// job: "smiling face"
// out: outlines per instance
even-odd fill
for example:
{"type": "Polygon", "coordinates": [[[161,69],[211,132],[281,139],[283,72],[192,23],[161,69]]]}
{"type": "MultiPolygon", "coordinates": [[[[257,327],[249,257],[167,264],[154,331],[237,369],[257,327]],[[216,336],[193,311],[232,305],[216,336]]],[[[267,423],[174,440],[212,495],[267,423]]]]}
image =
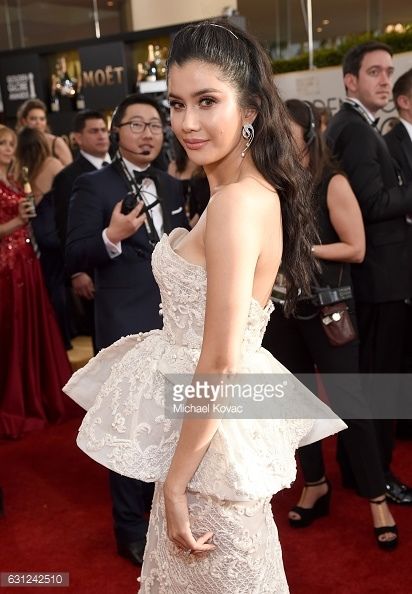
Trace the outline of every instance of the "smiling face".
{"type": "Polygon", "coordinates": [[[186,151],[190,160],[198,165],[207,167],[218,163],[232,156],[240,161],[240,155],[245,146],[246,142],[241,136],[242,125],[247,122],[252,122],[254,114],[245,112],[240,106],[238,94],[233,85],[226,81],[220,68],[212,64],[192,59],[181,66],[173,63],[169,73],[169,98],[171,109],[171,123],[173,131],[186,151]]]}
{"type": "Polygon", "coordinates": [[[11,131],[5,130],[0,130],[0,168],[6,171],[9,167],[13,159],[16,147],[16,140],[14,136],[11,131]]]}
{"type": "Polygon", "coordinates": [[[119,147],[123,157],[140,167],[144,167],[149,164],[159,155],[162,148],[164,135],[162,130],[157,134],[157,129],[162,125],[162,121],[156,108],[149,104],[132,104],[127,107],[117,130],[119,137],[119,147]],[[130,124],[132,122],[150,124],[155,124],[156,133],[155,134],[147,124],[141,132],[132,131],[130,124]]]}
{"type": "Polygon", "coordinates": [[[35,128],[41,131],[41,132],[45,132],[47,125],[47,121],[46,114],[43,109],[38,108],[34,108],[29,111],[26,118],[23,119],[22,124],[30,128],[35,128]]]}
{"type": "Polygon", "coordinates": [[[348,96],[358,99],[373,115],[380,109],[386,106],[390,99],[392,88],[392,78],[394,70],[392,58],[390,54],[383,50],[377,50],[365,54],[362,60],[358,75],[350,74],[346,74],[344,78],[345,85],[348,91],[348,96]]]}

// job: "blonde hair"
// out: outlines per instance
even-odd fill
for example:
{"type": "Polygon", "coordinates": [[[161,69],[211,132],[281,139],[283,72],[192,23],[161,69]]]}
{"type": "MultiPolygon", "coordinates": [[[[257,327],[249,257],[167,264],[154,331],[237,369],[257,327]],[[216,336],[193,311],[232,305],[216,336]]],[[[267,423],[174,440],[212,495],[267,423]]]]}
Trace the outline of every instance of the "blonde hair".
{"type": "Polygon", "coordinates": [[[8,134],[13,138],[15,145],[17,145],[17,136],[14,130],[4,125],[0,124],[0,141],[5,136],[8,134]]]}
{"type": "MultiPolygon", "coordinates": [[[[2,141],[4,137],[8,135],[12,137],[14,144],[17,150],[17,136],[14,130],[4,125],[0,124],[0,141],[2,141]]],[[[16,177],[16,164],[14,158],[8,168],[7,173],[7,177],[13,179],[16,177]]]]}

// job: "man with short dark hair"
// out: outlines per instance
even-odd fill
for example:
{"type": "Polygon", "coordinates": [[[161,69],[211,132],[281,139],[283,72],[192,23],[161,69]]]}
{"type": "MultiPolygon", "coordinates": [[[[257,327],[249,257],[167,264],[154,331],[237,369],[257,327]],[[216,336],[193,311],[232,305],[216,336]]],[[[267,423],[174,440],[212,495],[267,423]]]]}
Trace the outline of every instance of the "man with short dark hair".
{"type": "Polygon", "coordinates": [[[106,122],[103,114],[94,110],[86,109],[76,114],[73,123],[74,136],[80,151],[75,161],[61,171],[54,180],[53,188],[55,199],[56,220],[60,238],[64,247],[66,238],[68,209],[74,181],[81,175],[100,168],[103,163],[110,163],[109,148],[109,136],[106,122]]]}
{"type": "MultiPolygon", "coordinates": [[[[392,374],[389,397],[395,402],[403,355],[405,339],[406,300],[412,293],[412,260],[408,246],[409,226],[406,219],[407,212],[412,212],[412,184],[402,184],[398,176],[385,142],[376,129],[376,113],[386,106],[391,96],[393,71],[392,50],[388,45],[373,41],[361,44],[349,50],[343,61],[343,73],[347,97],[338,113],[330,121],[327,131],[327,141],[347,176],[361,207],[366,235],[366,254],[363,263],[351,266],[360,338],[360,372],[371,375],[373,383],[374,374],[392,374]]],[[[389,420],[376,420],[376,425],[387,485],[387,496],[393,501],[403,504],[412,504],[412,490],[397,479],[391,472],[390,467],[394,442],[394,423],[389,420]]],[[[373,384],[368,386],[368,394],[372,397],[381,387],[373,384]]]]}
{"type": "Polygon", "coordinates": [[[393,99],[399,115],[400,122],[388,133],[384,137],[392,156],[396,161],[400,169],[401,174],[405,183],[412,183],[412,68],[400,76],[397,80],[393,88],[393,99]]]}
{"type": "MultiPolygon", "coordinates": [[[[103,349],[124,336],[159,328],[163,325],[159,310],[160,294],[151,269],[151,258],[154,245],[164,233],[178,227],[188,227],[184,209],[184,200],[181,182],[160,170],[150,166],[162,149],[165,118],[160,106],[152,99],[139,95],[131,95],[121,102],[113,114],[112,126],[113,140],[119,151],[110,165],[93,173],[82,176],[76,181],[70,206],[66,253],[66,263],[72,273],[84,266],[93,270],[95,282],[95,322],[97,349],[103,349]],[[140,199],[136,206],[130,198],[130,192],[139,195],[140,199]]],[[[110,472],[110,482],[113,505],[114,530],[119,554],[138,564],[142,563],[147,527],[147,522],[144,516],[150,485],[110,472]]]]}

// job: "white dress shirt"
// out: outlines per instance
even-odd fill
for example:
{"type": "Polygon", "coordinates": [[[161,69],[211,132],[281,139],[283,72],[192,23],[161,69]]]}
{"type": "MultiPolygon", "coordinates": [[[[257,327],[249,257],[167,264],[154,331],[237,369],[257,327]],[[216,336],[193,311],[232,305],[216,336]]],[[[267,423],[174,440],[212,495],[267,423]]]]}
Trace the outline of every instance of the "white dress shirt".
{"type": "Polygon", "coordinates": [[[111,158],[108,152],[104,158],[97,157],[90,154],[82,150],[80,150],[80,154],[93,165],[96,169],[100,169],[102,166],[103,162],[107,163],[111,163],[111,158]]]}
{"type": "Polygon", "coordinates": [[[353,97],[347,97],[348,102],[353,102],[359,105],[362,109],[369,123],[372,125],[375,123],[375,117],[362,103],[362,102],[357,99],[353,97]]]}
{"type": "MultiPolygon", "coordinates": [[[[154,181],[148,178],[143,180],[141,191],[140,193],[146,206],[152,204],[157,198],[157,192],[154,181]]],[[[149,211],[150,215],[159,238],[163,235],[163,216],[160,203],[159,203],[149,211]]],[[[110,241],[107,236],[107,229],[103,229],[102,236],[108,254],[112,259],[117,257],[122,253],[121,242],[115,244],[110,241]]],[[[149,168],[149,164],[144,168],[139,167],[126,159],[122,158],[125,164],[132,177],[134,177],[134,171],[142,172],[149,168]]]]}
{"type": "Polygon", "coordinates": [[[412,142],[412,123],[409,122],[403,118],[399,118],[402,123],[405,127],[408,133],[411,140],[412,142]]]}

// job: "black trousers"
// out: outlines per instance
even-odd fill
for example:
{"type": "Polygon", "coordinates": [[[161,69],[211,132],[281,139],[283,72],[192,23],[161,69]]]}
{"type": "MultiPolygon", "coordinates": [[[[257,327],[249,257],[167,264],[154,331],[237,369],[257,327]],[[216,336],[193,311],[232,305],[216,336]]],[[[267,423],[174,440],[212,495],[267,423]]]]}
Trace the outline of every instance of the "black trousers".
{"type": "MultiPolygon", "coordinates": [[[[323,374],[358,374],[359,342],[355,341],[340,347],[334,347],[330,345],[322,328],[320,319],[314,307],[308,305],[302,313],[311,318],[304,320],[284,317],[281,306],[277,306],[269,322],[263,341],[263,346],[271,352],[275,357],[293,373],[311,374],[311,379],[305,381],[309,389],[316,393],[317,389],[315,374],[315,367],[323,374]]],[[[365,419],[345,419],[348,429],[338,433],[338,440],[348,459],[355,479],[358,492],[364,497],[371,498],[377,497],[385,492],[385,482],[374,424],[369,418],[369,412],[361,387],[360,378],[356,375],[350,375],[350,382],[344,381],[340,383],[339,376],[333,375],[333,385],[328,385],[328,378],[324,384],[331,406],[339,410],[340,403],[347,401],[349,410],[365,411],[365,419]]],[[[298,449],[305,482],[317,482],[325,473],[321,444],[317,442],[298,449]]],[[[356,321],[352,310],[352,321],[356,326],[356,321]]]]}
{"type": "MultiPolygon", "coordinates": [[[[360,372],[367,374],[395,374],[390,381],[390,391],[387,396],[397,399],[400,379],[399,374],[403,372],[406,348],[406,337],[410,313],[404,301],[375,304],[367,303],[356,303],[356,310],[359,328],[360,344],[360,372]]],[[[395,434],[395,420],[375,420],[376,428],[383,466],[385,473],[390,471],[395,434]]],[[[368,398],[373,402],[373,393],[381,387],[374,385],[374,376],[369,376],[368,384],[365,388],[368,398]]],[[[375,378],[377,382],[382,380],[375,378]]]]}
{"type": "Polygon", "coordinates": [[[112,510],[115,536],[118,543],[130,543],[144,540],[148,527],[148,523],[145,516],[145,512],[150,510],[154,487],[154,483],[145,483],[141,481],[120,475],[114,472],[110,471],[110,487],[113,505],[112,510]]]}

